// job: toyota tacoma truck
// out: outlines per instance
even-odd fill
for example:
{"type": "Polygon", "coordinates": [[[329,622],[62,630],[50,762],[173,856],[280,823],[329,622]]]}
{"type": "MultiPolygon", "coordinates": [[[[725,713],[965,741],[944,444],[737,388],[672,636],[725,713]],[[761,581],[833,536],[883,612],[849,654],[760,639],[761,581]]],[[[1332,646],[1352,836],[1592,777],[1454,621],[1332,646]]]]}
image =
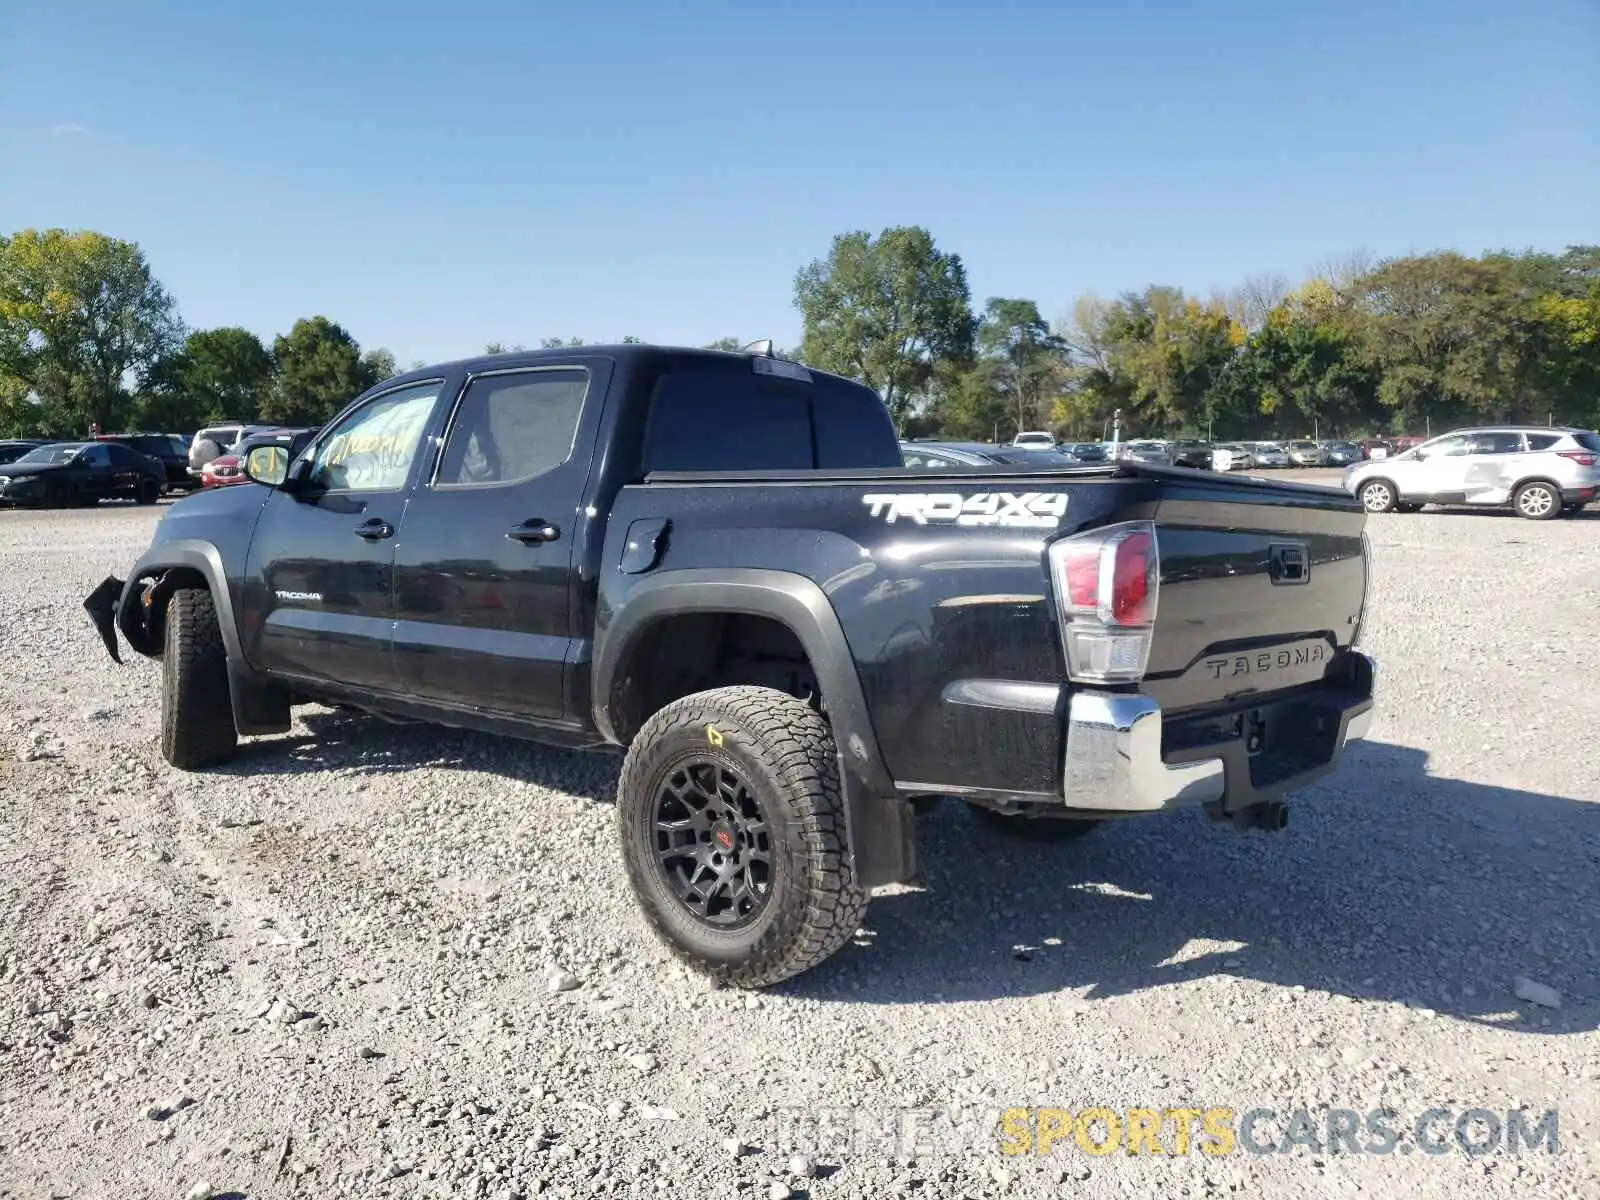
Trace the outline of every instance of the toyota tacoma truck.
{"type": "Polygon", "coordinates": [[[162,665],[161,749],[179,769],[223,764],[241,737],[285,732],[295,705],[314,702],[567,746],[624,750],[615,814],[623,867],[649,924],[690,965],[733,986],[765,987],[819,964],[853,936],[873,888],[914,876],[916,814],[930,798],[957,796],[999,827],[1032,837],[1076,838],[1102,822],[1195,807],[1240,829],[1282,827],[1286,794],[1333,769],[1373,714],[1374,662],[1356,648],[1364,615],[1368,561],[1362,504],[1340,491],[1129,462],[1038,468],[906,469],[886,408],[869,388],[780,358],[760,343],[743,354],[634,345],[499,354],[409,372],[368,392],[288,454],[269,446],[246,456],[253,485],[191,496],[170,509],[125,579],[107,578],[84,602],[114,658],[120,641],[162,665]]]}

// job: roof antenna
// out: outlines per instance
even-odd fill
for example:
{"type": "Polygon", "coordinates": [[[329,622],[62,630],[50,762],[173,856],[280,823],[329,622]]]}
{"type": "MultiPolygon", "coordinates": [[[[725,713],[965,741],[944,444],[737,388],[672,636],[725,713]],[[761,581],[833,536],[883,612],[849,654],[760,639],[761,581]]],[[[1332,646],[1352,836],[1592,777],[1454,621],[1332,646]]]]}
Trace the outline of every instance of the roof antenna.
{"type": "Polygon", "coordinates": [[[768,357],[773,357],[773,339],[761,339],[750,343],[743,348],[743,352],[768,357]]]}

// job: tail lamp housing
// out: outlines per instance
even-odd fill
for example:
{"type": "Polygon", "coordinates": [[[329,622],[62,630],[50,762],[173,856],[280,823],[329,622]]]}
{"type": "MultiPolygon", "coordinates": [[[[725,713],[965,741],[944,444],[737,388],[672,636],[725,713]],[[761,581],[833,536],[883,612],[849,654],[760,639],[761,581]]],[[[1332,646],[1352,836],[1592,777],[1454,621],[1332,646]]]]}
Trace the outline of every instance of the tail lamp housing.
{"type": "Polygon", "coordinates": [[[1126,522],[1061,539],[1048,546],[1047,556],[1059,613],[1068,675],[1074,682],[1107,684],[1138,681],[1146,672],[1157,609],[1160,573],[1158,536],[1153,521],[1126,522]]]}

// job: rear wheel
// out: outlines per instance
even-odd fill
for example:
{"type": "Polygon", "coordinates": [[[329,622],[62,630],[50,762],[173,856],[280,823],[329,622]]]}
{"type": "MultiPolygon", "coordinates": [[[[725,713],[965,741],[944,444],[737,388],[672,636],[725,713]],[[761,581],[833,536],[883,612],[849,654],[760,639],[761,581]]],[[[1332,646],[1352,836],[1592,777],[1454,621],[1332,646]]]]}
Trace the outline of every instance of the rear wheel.
{"type": "Polygon", "coordinates": [[[159,500],[161,493],[161,487],[153,478],[145,477],[139,484],[134,497],[139,505],[153,505],[159,500]]]}
{"type": "Polygon", "coordinates": [[[705,975],[742,987],[768,986],[816,966],[842,947],[858,927],[870,894],[857,885],[850,856],[834,739],[827,721],[807,703],[770,688],[735,686],[698,693],[668,704],[647,721],[630,746],[619,783],[617,815],[621,847],[630,885],[652,927],[680,958],[705,975]]]}
{"type": "Polygon", "coordinates": [[[161,749],[166,760],[179,769],[192,770],[217,765],[233,757],[237,744],[237,733],[233,722],[225,647],[213,598],[205,588],[183,588],[174,592],[167,605],[163,665],[161,749]]]}
{"type": "Polygon", "coordinates": [[[1360,486],[1358,495],[1365,510],[1370,513],[1386,513],[1394,510],[1398,501],[1398,494],[1394,484],[1385,479],[1371,479],[1360,486]]]}
{"type": "Polygon", "coordinates": [[[976,818],[985,824],[1025,840],[1056,843],[1077,840],[1094,831],[1102,822],[1090,819],[1003,813],[968,801],[968,806],[976,818]]]}
{"type": "Polygon", "coordinates": [[[1531,520],[1548,520],[1560,515],[1562,506],[1559,493],[1553,485],[1540,481],[1533,481],[1522,485],[1516,492],[1513,499],[1513,505],[1518,515],[1531,520]]]}

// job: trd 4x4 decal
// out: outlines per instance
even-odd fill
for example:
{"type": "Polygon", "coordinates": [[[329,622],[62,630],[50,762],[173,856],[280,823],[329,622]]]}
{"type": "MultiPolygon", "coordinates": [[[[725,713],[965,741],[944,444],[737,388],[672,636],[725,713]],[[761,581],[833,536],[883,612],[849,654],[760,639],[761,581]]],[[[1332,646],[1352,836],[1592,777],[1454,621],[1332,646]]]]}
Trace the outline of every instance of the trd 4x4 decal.
{"type": "Polygon", "coordinates": [[[957,493],[901,493],[864,495],[863,502],[871,509],[871,515],[893,523],[902,519],[921,525],[932,523],[985,527],[1055,528],[1067,512],[1068,493],[978,493],[967,496],[957,493]]]}

